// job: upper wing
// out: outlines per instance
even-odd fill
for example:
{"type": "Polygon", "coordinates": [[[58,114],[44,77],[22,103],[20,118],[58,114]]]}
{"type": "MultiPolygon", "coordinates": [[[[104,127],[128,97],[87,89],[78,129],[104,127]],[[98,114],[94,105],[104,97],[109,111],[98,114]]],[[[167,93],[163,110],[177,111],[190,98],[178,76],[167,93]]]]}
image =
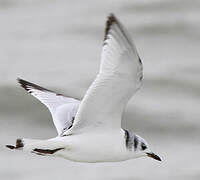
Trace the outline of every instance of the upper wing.
{"type": "Polygon", "coordinates": [[[123,111],[127,103],[134,93],[140,88],[143,75],[142,74],[142,63],[139,57],[136,49],[129,35],[125,29],[115,16],[112,13],[108,18],[106,25],[105,33],[105,37],[103,45],[100,69],[98,74],[95,80],[89,88],[84,97],[81,103],[78,111],[76,116],[74,125],[71,131],[82,131],[91,127],[90,131],[99,129],[102,130],[113,128],[121,128],[121,119],[123,111]]]}
{"type": "Polygon", "coordinates": [[[18,81],[22,87],[32,95],[42,102],[45,106],[46,105],[49,110],[50,111],[53,118],[53,121],[59,135],[62,135],[63,131],[64,131],[72,127],[73,122],[79,106],[80,102],[80,101],[74,98],[68,97],[66,97],[60,94],[58,94],[50,90],[44,88],[37,85],[21,79],[18,79],[18,81]]]}

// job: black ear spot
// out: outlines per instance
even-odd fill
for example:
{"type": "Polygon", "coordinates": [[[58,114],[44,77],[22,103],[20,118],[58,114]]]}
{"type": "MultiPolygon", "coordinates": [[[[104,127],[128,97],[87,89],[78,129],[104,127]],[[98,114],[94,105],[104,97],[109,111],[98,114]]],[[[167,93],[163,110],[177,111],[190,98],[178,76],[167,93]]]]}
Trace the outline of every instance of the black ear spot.
{"type": "Polygon", "coordinates": [[[141,146],[142,151],[143,150],[147,149],[147,147],[142,141],[141,146]]]}

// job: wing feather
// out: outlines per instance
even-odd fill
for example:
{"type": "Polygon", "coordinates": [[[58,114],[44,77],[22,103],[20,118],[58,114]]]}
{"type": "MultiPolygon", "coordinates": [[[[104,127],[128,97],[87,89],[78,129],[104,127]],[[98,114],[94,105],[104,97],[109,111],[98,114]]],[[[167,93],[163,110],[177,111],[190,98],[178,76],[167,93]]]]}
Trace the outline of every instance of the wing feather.
{"type": "Polygon", "coordinates": [[[90,128],[90,132],[91,130],[97,131],[97,128],[101,130],[117,128],[121,128],[121,120],[122,114],[127,103],[134,93],[139,89],[141,85],[142,75],[142,64],[141,60],[138,55],[137,51],[134,44],[131,39],[127,31],[115,16],[112,13],[108,18],[106,24],[105,34],[103,46],[102,51],[100,69],[98,74],[96,78],[86,93],[81,103],[75,119],[75,123],[72,129],[73,132],[79,131],[90,128]]]}
{"type": "Polygon", "coordinates": [[[36,98],[46,106],[49,110],[52,116],[54,124],[56,128],[59,135],[60,135],[64,132],[62,131],[69,129],[72,125],[79,106],[80,100],[71,97],[67,97],[61,94],[58,94],[53,91],[47,89],[37,85],[29,82],[22,79],[18,79],[19,84],[28,92],[36,98]]]}

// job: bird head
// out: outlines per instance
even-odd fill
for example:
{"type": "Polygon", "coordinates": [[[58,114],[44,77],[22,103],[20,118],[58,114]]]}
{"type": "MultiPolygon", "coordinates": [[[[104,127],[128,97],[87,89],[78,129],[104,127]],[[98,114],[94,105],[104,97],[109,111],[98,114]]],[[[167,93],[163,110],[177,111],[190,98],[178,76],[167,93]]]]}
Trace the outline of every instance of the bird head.
{"type": "Polygon", "coordinates": [[[126,147],[129,151],[130,156],[134,158],[147,156],[148,157],[152,158],[156,160],[161,161],[161,158],[159,156],[152,152],[150,148],[148,143],[147,143],[145,139],[144,139],[138,135],[137,135],[134,133],[127,130],[124,130],[125,132],[126,147]]]}
{"type": "Polygon", "coordinates": [[[137,136],[134,137],[134,141],[135,149],[136,153],[140,156],[146,156],[152,158],[156,160],[161,161],[161,158],[159,156],[152,152],[150,148],[148,143],[144,139],[137,135],[137,136]]]}

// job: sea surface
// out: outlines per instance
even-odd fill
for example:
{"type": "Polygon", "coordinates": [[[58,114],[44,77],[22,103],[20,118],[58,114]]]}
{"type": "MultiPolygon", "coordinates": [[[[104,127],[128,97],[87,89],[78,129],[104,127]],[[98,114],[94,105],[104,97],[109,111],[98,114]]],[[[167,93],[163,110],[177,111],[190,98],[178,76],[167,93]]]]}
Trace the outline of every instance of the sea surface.
{"type": "Polygon", "coordinates": [[[200,180],[200,1],[196,0],[191,1],[187,0],[103,0],[99,1],[95,0],[65,0],[0,0],[0,140],[0,180],[62,180],[66,179],[81,180],[192,180],[200,180]],[[131,130],[145,138],[151,146],[152,150],[159,154],[163,158],[162,163],[148,158],[143,158],[114,163],[99,163],[95,164],[71,162],[60,158],[43,157],[21,152],[13,152],[5,148],[5,144],[14,143],[16,138],[20,137],[45,139],[57,136],[48,110],[37,100],[24,91],[16,82],[16,78],[19,77],[66,95],[82,98],[98,72],[105,22],[106,18],[110,12],[114,12],[130,32],[136,45],[144,66],[144,79],[142,87],[130,101],[123,117],[122,127],[131,130]]]}

